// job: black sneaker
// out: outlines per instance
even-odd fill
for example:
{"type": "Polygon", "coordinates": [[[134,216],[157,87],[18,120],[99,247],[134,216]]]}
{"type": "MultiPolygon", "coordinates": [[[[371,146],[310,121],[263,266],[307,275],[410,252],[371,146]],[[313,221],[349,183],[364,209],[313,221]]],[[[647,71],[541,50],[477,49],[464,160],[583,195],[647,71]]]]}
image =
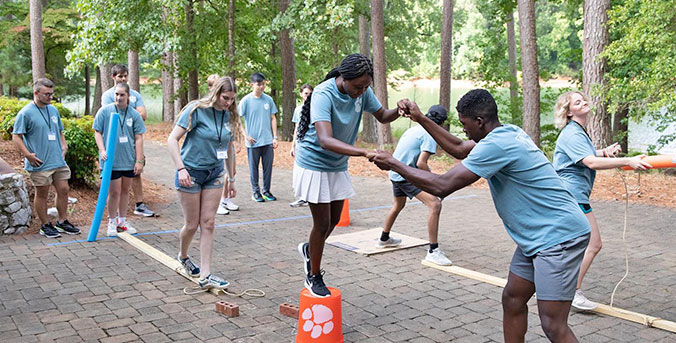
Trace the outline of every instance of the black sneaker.
{"type": "Polygon", "coordinates": [[[304,262],[304,270],[306,275],[309,275],[311,270],[310,258],[309,249],[309,244],[307,243],[300,243],[298,246],[298,251],[302,258],[304,262]]]}
{"type": "Polygon", "coordinates": [[[66,219],[62,222],[58,222],[58,220],[54,226],[59,232],[71,235],[81,234],[81,230],[73,225],[66,219]]]}
{"type": "Polygon", "coordinates": [[[40,234],[46,237],[51,238],[56,238],[61,237],[61,235],[51,223],[50,221],[49,223],[42,225],[40,230],[40,234]]]}
{"type": "Polygon", "coordinates": [[[265,200],[262,196],[260,192],[254,192],[252,196],[252,199],[257,202],[264,202],[265,200]]]}
{"type": "Polygon", "coordinates": [[[278,199],[268,191],[266,191],[262,193],[264,199],[268,201],[275,201],[278,199]]]}
{"type": "Polygon", "coordinates": [[[314,275],[307,275],[305,281],[305,286],[310,292],[313,296],[322,298],[331,296],[331,294],[329,290],[326,286],[323,280],[323,271],[318,274],[314,275]]]}

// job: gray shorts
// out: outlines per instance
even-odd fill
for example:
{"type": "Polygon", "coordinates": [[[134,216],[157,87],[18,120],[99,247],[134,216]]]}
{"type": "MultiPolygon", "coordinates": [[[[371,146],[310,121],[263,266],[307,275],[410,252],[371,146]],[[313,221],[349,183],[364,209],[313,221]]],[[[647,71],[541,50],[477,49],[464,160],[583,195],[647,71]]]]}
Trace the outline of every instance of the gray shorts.
{"type": "Polygon", "coordinates": [[[406,181],[391,181],[393,186],[392,188],[394,197],[407,197],[411,199],[417,196],[422,190],[418,188],[412,184],[406,181]]]}
{"type": "Polygon", "coordinates": [[[535,284],[537,300],[550,301],[572,301],[575,293],[580,267],[591,235],[588,233],[581,236],[540,251],[529,257],[524,255],[521,249],[517,246],[510,265],[510,271],[516,275],[535,284]]]}

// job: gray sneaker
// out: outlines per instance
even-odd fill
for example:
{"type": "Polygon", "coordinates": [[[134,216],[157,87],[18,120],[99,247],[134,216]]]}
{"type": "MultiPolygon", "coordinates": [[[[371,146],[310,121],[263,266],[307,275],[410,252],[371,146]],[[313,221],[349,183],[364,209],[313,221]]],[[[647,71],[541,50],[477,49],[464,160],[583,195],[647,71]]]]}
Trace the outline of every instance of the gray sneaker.
{"type": "Polygon", "coordinates": [[[229,282],[218,277],[212,274],[211,274],[206,277],[206,278],[198,280],[198,285],[203,289],[209,289],[214,288],[222,290],[227,289],[228,285],[229,287],[229,282]]]}
{"type": "Polygon", "coordinates": [[[379,239],[377,239],[376,246],[376,248],[380,248],[395,247],[400,245],[402,241],[401,239],[390,237],[387,241],[383,241],[379,239]]]}
{"type": "Polygon", "coordinates": [[[189,256],[184,259],[183,260],[180,256],[180,251],[176,259],[182,264],[187,275],[194,278],[199,277],[200,272],[200,268],[195,265],[192,261],[189,256]]]}
{"type": "Polygon", "coordinates": [[[307,201],[301,200],[303,199],[299,199],[289,204],[290,206],[290,207],[294,208],[306,206],[308,205],[307,201]]]}
{"type": "Polygon", "coordinates": [[[149,209],[148,208],[145,203],[142,203],[137,206],[135,206],[134,214],[140,216],[151,217],[155,216],[155,212],[154,212],[149,209]]]}

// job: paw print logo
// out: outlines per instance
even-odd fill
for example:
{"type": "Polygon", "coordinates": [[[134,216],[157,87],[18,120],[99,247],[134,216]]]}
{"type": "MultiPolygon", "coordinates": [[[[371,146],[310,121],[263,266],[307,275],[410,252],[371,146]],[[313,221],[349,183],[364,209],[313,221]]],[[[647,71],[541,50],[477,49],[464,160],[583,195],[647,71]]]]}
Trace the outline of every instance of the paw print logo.
{"type": "Polygon", "coordinates": [[[302,314],[302,319],[304,320],[303,329],[306,332],[311,332],[311,337],[315,339],[324,334],[328,334],[333,330],[334,326],[332,319],[333,319],[333,314],[330,308],[326,306],[318,304],[304,310],[302,314]]]}

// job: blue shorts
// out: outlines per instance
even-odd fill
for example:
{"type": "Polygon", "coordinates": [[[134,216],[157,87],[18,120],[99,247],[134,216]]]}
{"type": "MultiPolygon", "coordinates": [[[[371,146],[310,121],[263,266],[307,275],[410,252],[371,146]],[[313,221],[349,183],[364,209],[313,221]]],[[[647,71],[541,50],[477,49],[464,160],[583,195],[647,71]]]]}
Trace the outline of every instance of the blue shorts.
{"type": "Polygon", "coordinates": [[[178,170],[175,174],[175,189],[188,193],[198,193],[203,189],[213,189],[222,188],[224,185],[224,180],[225,170],[222,164],[220,166],[209,169],[196,169],[186,168],[186,170],[189,174],[193,185],[189,187],[184,187],[179,184],[178,177],[178,170]]]}
{"type": "Polygon", "coordinates": [[[576,288],[580,268],[590,237],[590,232],[538,252],[532,256],[525,256],[519,247],[515,250],[510,266],[510,271],[516,275],[535,284],[537,300],[554,301],[572,301],[576,288]]]}
{"type": "Polygon", "coordinates": [[[582,204],[580,203],[578,204],[583,213],[586,214],[592,212],[592,206],[591,208],[590,204],[582,204]]]}
{"type": "Polygon", "coordinates": [[[411,199],[417,196],[422,190],[418,188],[412,184],[406,181],[392,181],[391,179],[393,189],[393,193],[394,197],[407,197],[411,199]]]}

